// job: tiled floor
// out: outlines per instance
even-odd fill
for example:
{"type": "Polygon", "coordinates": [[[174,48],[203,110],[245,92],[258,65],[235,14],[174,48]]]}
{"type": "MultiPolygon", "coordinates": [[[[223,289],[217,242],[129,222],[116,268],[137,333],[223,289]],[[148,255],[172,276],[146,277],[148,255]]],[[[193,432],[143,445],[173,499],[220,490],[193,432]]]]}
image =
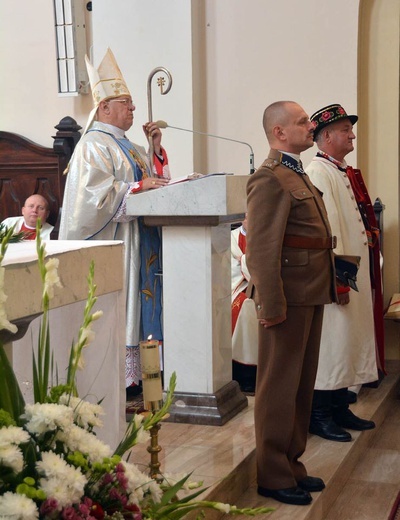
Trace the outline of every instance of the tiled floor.
{"type": "MultiPolygon", "coordinates": [[[[357,405],[352,406],[353,411],[361,417],[376,420],[377,429],[366,432],[352,432],[354,440],[350,443],[337,443],[310,436],[306,453],[303,458],[310,474],[323,477],[328,487],[321,493],[315,493],[312,507],[288,506],[257,495],[255,485],[253,397],[249,397],[249,406],[224,426],[204,426],[170,423],[163,424],[159,434],[161,470],[165,473],[186,473],[193,471],[191,480],[201,480],[210,488],[206,495],[224,502],[236,503],[240,507],[270,506],[276,508],[272,515],[257,515],[258,519],[271,518],[285,520],[387,520],[391,507],[400,488],[400,401],[395,399],[395,386],[399,380],[400,364],[395,362],[388,364],[388,375],[377,389],[362,388],[357,405]]],[[[142,470],[148,465],[150,458],[145,446],[136,446],[132,454],[132,460],[143,465],[142,470]]],[[[208,512],[206,518],[211,520],[218,517],[208,512]]]]}

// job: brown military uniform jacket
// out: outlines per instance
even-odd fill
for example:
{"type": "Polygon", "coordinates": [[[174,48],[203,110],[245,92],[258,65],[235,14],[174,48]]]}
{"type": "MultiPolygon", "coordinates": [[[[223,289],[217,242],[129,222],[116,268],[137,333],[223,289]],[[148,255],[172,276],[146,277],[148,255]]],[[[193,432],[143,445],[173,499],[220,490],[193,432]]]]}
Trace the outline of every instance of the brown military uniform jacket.
{"type": "Polygon", "coordinates": [[[306,174],[296,172],[280,163],[281,152],[272,149],[267,160],[263,164],[250,178],[247,186],[248,202],[248,225],[246,254],[248,267],[256,290],[254,296],[257,306],[258,318],[270,319],[279,316],[285,315],[287,306],[309,306],[325,304],[336,300],[333,257],[332,249],[326,247],[322,249],[285,246],[286,237],[306,237],[312,239],[330,241],[332,237],[327,215],[321,194],[313,185],[306,174]]]}

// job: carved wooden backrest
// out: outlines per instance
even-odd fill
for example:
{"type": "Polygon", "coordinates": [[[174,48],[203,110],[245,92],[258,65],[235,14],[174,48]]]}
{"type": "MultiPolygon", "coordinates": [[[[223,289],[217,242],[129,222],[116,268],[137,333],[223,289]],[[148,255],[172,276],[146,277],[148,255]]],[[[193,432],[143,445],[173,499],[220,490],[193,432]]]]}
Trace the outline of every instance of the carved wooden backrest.
{"type": "MultiPolygon", "coordinates": [[[[80,137],[79,131],[80,127],[72,117],[64,117],[55,128],[58,130],[54,138],[53,148],[49,148],[39,145],[20,135],[0,130],[0,222],[8,217],[21,215],[21,209],[27,197],[35,193],[41,194],[48,200],[50,209],[49,223],[53,225],[57,224],[64,193],[65,179],[63,172],[67,165],[76,144],[80,137]]],[[[55,234],[53,238],[57,238],[57,229],[55,234]]]]}

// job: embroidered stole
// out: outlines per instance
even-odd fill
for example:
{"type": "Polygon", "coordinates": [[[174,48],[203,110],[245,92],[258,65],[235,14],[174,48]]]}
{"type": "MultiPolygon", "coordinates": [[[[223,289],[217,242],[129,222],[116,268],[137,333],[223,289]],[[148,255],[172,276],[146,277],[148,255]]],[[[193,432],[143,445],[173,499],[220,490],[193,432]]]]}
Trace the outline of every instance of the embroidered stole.
{"type": "MultiPolygon", "coordinates": [[[[161,341],[163,339],[162,330],[161,281],[160,255],[161,247],[160,233],[158,228],[154,226],[146,226],[140,216],[138,220],[140,236],[140,258],[141,262],[140,269],[141,306],[140,337],[146,340],[151,334],[153,339],[157,339],[161,341]]],[[[131,142],[126,138],[118,139],[113,135],[103,131],[113,138],[129,161],[133,169],[134,175],[134,180],[137,182],[149,176],[150,174],[149,169],[139,153],[131,142]]],[[[128,295],[128,297],[135,298],[137,295],[128,295]]]]}

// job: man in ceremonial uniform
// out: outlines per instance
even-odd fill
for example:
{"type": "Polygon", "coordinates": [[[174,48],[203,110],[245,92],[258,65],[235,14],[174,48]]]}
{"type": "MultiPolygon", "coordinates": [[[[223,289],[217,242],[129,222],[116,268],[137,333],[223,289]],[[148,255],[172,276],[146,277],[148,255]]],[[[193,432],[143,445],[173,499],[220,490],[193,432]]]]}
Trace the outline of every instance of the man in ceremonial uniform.
{"type": "Polygon", "coordinates": [[[70,161],[62,210],[59,239],[122,240],[125,245],[126,317],[126,387],[139,383],[139,341],[151,334],[154,339],[162,340],[161,319],[161,298],[160,277],[156,276],[160,267],[160,241],[158,228],[145,226],[141,218],[126,215],[126,199],[143,190],[155,189],[166,185],[169,179],[168,160],[165,150],[161,147],[161,132],[155,123],[149,122],[143,126],[146,137],[152,139],[154,148],[153,171],[150,171],[149,159],[144,148],[133,143],[124,135],[132,126],[135,107],[130,93],[112,52],[108,49],[98,69],[94,68],[86,57],[86,61],[95,106],[91,113],[83,135],[78,144],[70,161]]]}
{"type": "Polygon", "coordinates": [[[39,217],[41,220],[41,226],[40,235],[43,240],[50,240],[50,235],[54,227],[47,222],[47,220],[49,213],[48,201],[42,196],[38,194],[34,194],[27,198],[22,209],[22,216],[14,217],[9,217],[1,223],[7,228],[14,226],[14,232],[19,233],[24,233],[24,240],[36,240],[36,224],[39,217]]]}
{"type": "Polygon", "coordinates": [[[316,381],[310,427],[310,432],[333,441],[351,441],[351,434],[344,429],[365,430],[374,428],[374,422],[361,419],[354,415],[349,408],[347,393],[348,387],[376,381],[378,377],[377,370],[376,341],[380,341],[383,349],[383,311],[381,303],[375,322],[382,334],[374,335],[374,307],[371,281],[374,285],[375,298],[382,302],[377,226],[373,208],[359,170],[354,170],[346,164],[344,157],[354,149],[353,142],[355,138],[352,127],[358,120],[357,115],[348,115],[340,104],[333,104],[320,109],[310,117],[315,126],[314,139],[318,146],[318,152],[306,170],[314,185],[322,192],[333,234],[338,238],[334,253],[342,255],[355,255],[361,258],[357,278],[358,291],[349,292],[349,304],[344,307],[332,304],[325,307],[319,363],[316,381]],[[374,250],[378,253],[377,263],[374,267],[374,250]]]}
{"type": "Polygon", "coordinates": [[[268,157],[248,182],[248,220],[246,258],[254,288],[254,295],[259,323],[259,347],[255,407],[255,425],[258,493],[288,504],[307,505],[312,499],[310,492],[323,490],[324,484],[321,478],[308,476],[306,468],[299,459],[305,451],[317,364],[324,306],[336,299],[335,280],[332,250],[334,243],[322,198],[303,170],[299,154],[313,145],[313,126],[302,107],[292,101],[281,101],[268,106],[264,112],[263,125],[271,149],[268,157]]]}

